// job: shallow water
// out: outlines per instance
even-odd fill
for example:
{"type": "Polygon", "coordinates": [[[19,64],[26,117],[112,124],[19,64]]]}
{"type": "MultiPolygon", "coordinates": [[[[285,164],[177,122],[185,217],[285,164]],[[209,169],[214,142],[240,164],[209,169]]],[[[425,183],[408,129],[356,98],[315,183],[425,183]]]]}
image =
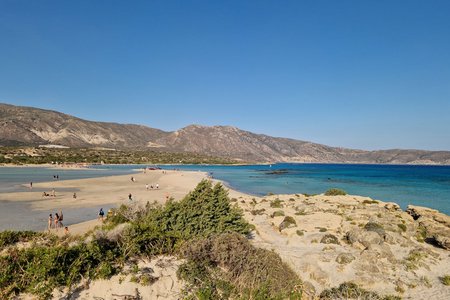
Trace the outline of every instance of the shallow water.
{"type": "MultiPolygon", "coordinates": [[[[431,207],[450,215],[450,166],[370,165],[329,164],[276,164],[270,165],[228,166],[171,165],[162,166],[163,169],[174,169],[209,172],[215,178],[225,181],[227,185],[234,189],[247,193],[262,196],[270,192],[286,194],[305,193],[312,194],[321,193],[331,188],[340,188],[351,194],[367,196],[384,201],[391,201],[400,204],[404,209],[409,204],[431,207]]],[[[131,174],[144,166],[138,165],[107,165],[105,166],[96,166],[88,170],[58,170],[50,168],[10,168],[0,167],[0,193],[30,190],[25,186],[31,181],[36,182],[53,181],[53,175],[58,174],[60,180],[88,178],[117,175],[131,174]]],[[[28,229],[41,230],[45,228],[49,211],[41,211],[31,210],[28,202],[20,202],[0,201],[0,230],[11,229],[28,229]]],[[[68,225],[96,218],[100,205],[64,211],[65,221],[68,225]]]]}
{"type": "Polygon", "coordinates": [[[199,170],[213,173],[213,177],[224,181],[232,188],[243,192],[261,196],[270,192],[277,194],[281,193],[285,194],[306,193],[311,194],[322,193],[331,188],[340,188],[351,194],[366,196],[379,200],[397,202],[403,209],[409,204],[425,206],[437,209],[450,215],[450,166],[426,166],[392,165],[314,164],[275,164],[273,165],[233,166],[165,166],[164,168],[177,168],[183,170],[199,170]],[[278,175],[273,173],[279,171],[278,175]]]}

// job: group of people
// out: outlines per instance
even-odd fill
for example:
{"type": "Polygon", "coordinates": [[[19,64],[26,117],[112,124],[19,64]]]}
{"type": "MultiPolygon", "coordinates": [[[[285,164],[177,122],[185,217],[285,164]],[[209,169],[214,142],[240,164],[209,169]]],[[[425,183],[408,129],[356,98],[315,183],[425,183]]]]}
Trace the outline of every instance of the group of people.
{"type": "Polygon", "coordinates": [[[56,197],[56,193],[54,189],[53,188],[51,193],[48,193],[44,191],[42,195],[42,197],[51,197],[49,196],[54,197],[56,197]]]}
{"type": "Polygon", "coordinates": [[[154,186],[153,184],[151,185],[147,184],[145,185],[146,189],[147,190],[157,188],[155,189],[159,189],[159,185],[157,182],[154,186]]]}
{"type": "Polygon", "coordinates": [[[63,214],[61,210],[60,210],[59,214],[57,213],[56,212],[54,218],[52,214],[49,214],[48,223],[48,230],[52,229],[56,229],[64,227],[63,222],[62,224],[63,218],[63,214]]]}

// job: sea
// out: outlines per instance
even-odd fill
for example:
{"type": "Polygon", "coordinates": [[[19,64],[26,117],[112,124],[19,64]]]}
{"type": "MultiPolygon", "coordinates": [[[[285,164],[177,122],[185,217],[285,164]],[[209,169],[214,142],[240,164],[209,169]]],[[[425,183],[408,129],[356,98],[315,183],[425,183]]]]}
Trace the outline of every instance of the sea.
{"type": "MultiPolygon", "coordinates": [[[[171,169],[206,172],[215,179],[221,180],[229,187],[242,192],[259,196],[263,196],[269,193],[280,194],[317,194],[322,193],[331,188],[340,188],[349,194],[365,196],[388,202],[396,202],[404,209],[410,204],[433,208],[450,215],[450,166],[385,165],[359,164],[344,164],[281,163],[269,165],[251,165],[233,166],[211,165],[161,165],[161,169],[171,169]]],[[[51,181],[56,174],[62,180],[86,178],[130,174],[144,167],[143,165],[103,165],[94,166],[89,169],[59,170],[52,168],[30,167],[16,168],[0,167],[0,193],[20,191],[27,191],[26,185],[31,181],[36,182],[51,181]]],[[[1,213],[7,207],[17,213],[23,213],[25,203],[19,204],[7,201],[0,201],[0,230],[8,229],[1,213]]],[[[81,210],[71,212],[76,215],[83,215],[83,219],[73,219],[74,223],[95,218],[97,208],[82,208],[81,210]]]]}

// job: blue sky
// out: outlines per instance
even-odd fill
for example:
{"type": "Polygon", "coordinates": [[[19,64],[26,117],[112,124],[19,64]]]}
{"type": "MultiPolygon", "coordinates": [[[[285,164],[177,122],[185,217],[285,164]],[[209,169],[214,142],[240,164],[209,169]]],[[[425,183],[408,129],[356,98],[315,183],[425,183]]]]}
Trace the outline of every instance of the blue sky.
{"type": "Polygon", "coordinates": [[[0,0],[0,102],[52,109],[91,120],[141,124],[166,130],[174,130],[193,123],[207,125],[233,125],[253,132],[312,141],[330,145],[366,149],[411,148],[450,151],[450,1],[333,1],[94,1],[0,0]]]}

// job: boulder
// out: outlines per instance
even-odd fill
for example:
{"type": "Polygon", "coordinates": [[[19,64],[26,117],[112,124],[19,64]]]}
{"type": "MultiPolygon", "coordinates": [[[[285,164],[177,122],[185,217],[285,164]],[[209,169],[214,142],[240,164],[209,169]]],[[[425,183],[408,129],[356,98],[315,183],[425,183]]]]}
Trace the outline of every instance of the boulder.
{"type": "Polygon", "coordinates": [[[340,264],[348,264],[352,262],[355,258],[352,254],[348,253],[342,253],[337,256],[336,261],[337,262],[340,264]]]}
{"type": "Polygon", "coordinates": [[[381,238],[379,234],[373,231],[369,231],[357,229],[347,232],[346,238],[352,245],[356,243],[362,244],[364,247],[369,248],[374,244],[378,245],[383,243],[383,239],[381,238]]]}
{"type": "Polygon", "coordinates": [[[425,237],[425,241],[443,248],[450,251],[450,217],[436,210],[424,207],[409,205],[406,210],[407,213],[411,215],[416,222],[418,222],[419,227],[424,228],[425,237]]]}

